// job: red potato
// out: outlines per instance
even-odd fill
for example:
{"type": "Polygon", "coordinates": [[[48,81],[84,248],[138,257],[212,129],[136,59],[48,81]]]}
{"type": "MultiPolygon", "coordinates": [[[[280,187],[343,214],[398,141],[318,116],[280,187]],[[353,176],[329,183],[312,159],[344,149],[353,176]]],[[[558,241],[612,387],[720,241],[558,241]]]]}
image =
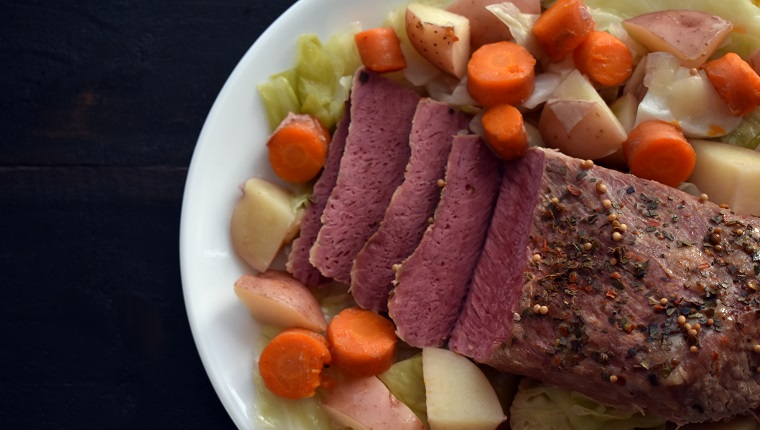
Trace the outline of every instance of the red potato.
{"type": "Polygon", "coordinates": [[[706,61],[724,41],[734,27],[731,23],[723,18],[700,11],[686,10],[664,10],[641,15],[623,21],[622,25],[631,37],[653,52],[661,51],[670,53],[676,56],[684,67],[698,67],[706,61]]]}
{"type": "MultiPolygon", "coordinates": [[[[471,50],[473,51],[485,44],[506,40],[513,40],[509,29],[502,21],[486,8],[486,6],[503,2],[503,0],[456,0],[445,9],[449,11],[464,16],[472,23],[478,23],[470,26],[470,42],[471,50]]],[[[540,0],[513,0],[512,2],[521,12],[529,14],[539,14],[541,10],[540,0]]]]}
{"type": "Polygon", "coordinates": [[[406,9],[405,23],[407,35],[411,44],[420,55],[440,70],[461,79],[466,73],[467,62],[470,55],[470,24],[468,19],[463,16],[435,7],[418,3],[410,3],[406,9]]]}
{"type": "Polygon", "coordinates": [[[285,272],[271,270],[257,275],[244,275],[237,280],[234,285],[234,290],[239,299],[245,304],[255,319],[260,322],[285,328],[298,327],[322,333],[327,330],[327,321],[318,302],[309,289],[301,283],[285,272]]]}
{"type": "Polygon", "coordinates": [[[559,149],[566,154],[578,158],[596,160],[611,155],[620,149],[627,136],[625,129],[588,80],[576,70],[569,74],[552,95],[542,111],[538,126],[541,136],[548,146],[559,149]]]}
{"type": "Polygon", "coordinates": [[[385,385],[375,375],[351,380],[338,384],[334,390],[327,396],[322,404],[323,408],[336,424],[358,430],[386,429],[403,430],[425,430],[425,426],[422,422],[408,407],[393,396],[385,385]]]}

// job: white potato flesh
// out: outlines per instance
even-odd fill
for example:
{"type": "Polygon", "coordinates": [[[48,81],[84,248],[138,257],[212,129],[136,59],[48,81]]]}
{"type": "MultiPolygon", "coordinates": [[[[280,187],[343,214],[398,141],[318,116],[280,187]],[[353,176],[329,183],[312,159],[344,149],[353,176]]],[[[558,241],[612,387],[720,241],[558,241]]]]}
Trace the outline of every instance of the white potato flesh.
{"type": "Polygon", "coordinates": [[[343,381],[323,400],[322,407],[336,424],[356,430],[378,430],[382,429],[413,430],[425,430],[425,426],[422,422],[408,407],[393,396],[385,385],[375,376],[343,381]]]}
{"type": "Polygon", "coordinates": [[[689,141],[696,152],[697,160],[694,170],[687,181],[692,183],[709,196],[710,200],[718,204],[727,203],[735,212],[760,216],[760,152],[745,148],[718,142],[694,139],[689,141]]]}
{"type": "Polygon", "coordinates": [[[727,105],[720,97],[703,70],[691,69],[681,66],[679,60],[670,54],[662,52],[647,54],[643,84],[647,89],[646,94],[639,105],[635,124],[650,120],[659,120],[679,124],[685,136],[693,138],[709,138],[725,135],[737,127],[743,119],[732,115],[727,105]]]}
{"type": "Polygon", "coordinates": [[[303,284],[285,272],[270,270],[257,275],[244,275],[237,280],[234,285],[234,290],[238,298],[246,305],[254,319],[260,322],[284,328],[299,327],[308,329],[317,332],[325,332],[327,328],[327,322],[319,303],[310,290],[303,284]]]}
{"type": "Polygon", "coordinates": [[[243,194],[234,209],[231,220],[231,240],[234,249],[239,256],[254,269],[259,272],[266,271],[284,244],[292,239],[298,231],[302,214],[301,210],[294,208],[292,195],[284,188],[259,178],[252,178],[247,180],[243,188],[243,194]]]}
{"type": "Polygon", "coordinates": [[[653,52],[668,52],[676,56],[684,67],[697,67],[703,64],[723,42],[732,30],[733,26],[730,22],[720,17],[696,10],[664,10],[637,16],[623,21],[623,26],[633,38],[653,52]]]}
{"type": "Polygon", "coordinates": [[[583,159],[599,159],[618,151],[627,137],[627,133],[615,115],[587,79],[576,70],[565,77],[545,105],[540,117],[538,126],[544,141],[550,147],[560,149],[564,154],[583,159]]]}
{"type": "Polygon", "coordinates": [[[471,361],[465,357],[446,349],[436,348],[424,348],[422,354],[423,374],[426,390],[426,406],[431,430],[492,430],[499,426],[506,418],[494,389],[482,371],[471,361]]]}
{"type": "Polygon", "coordinates": [[[419,3],[410,3],[406,9],[405,23],[407,36],[411,44],[420,55],[440,70],[461,79],[465,76],[470,53],[470,24],[467,18],[440,8],[419,3]]]}

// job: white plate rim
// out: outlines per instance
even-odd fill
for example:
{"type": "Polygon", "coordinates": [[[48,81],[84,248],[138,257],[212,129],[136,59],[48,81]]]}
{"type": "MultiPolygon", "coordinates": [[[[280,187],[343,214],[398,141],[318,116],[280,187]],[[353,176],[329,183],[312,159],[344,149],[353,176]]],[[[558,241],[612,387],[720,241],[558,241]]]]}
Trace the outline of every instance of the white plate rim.
{"type": "Polygon", "coordinates": [[[235,297],[232,288],[235,278],[252,271],[232,252],[227,225],[235,202],[241,195],[237,187],[252,175],[277,181],[266,161],[264,143],[269,130],[255,86],[271,75],[294,66],[296,39],[302,34],[315,33],[324,41],[334,33],[348,29],[353,22],[360,22],[363,28],[381,25],[383,18],[393,5],[406,3],[399,0],[380,2],[372,0],[300,0],[292,5],[269,26],[250,47],[229,76],[210,110],[199,136],[188,171],[181,210],[179,251],[182,286],[188,320],[198,353],[211,383],[224,407],[238,428],[258,430],[254,423],[252,370],[256,360],[254,349],[259,333],[258,326],[235,297]]]}

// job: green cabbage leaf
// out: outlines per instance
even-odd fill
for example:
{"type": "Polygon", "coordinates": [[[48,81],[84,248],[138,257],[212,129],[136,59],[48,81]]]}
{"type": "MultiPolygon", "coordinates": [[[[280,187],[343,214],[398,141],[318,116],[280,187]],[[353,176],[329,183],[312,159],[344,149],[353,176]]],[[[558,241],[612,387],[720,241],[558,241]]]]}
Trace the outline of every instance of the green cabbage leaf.
{"type": "Polygon", "coordinates": [[[602,405],[578,393],[547,385],[531,379],[526,378],[521,381],[510,410],[510,424],[512,430],[606,430],[665,429],[666,420],[653,416],[646,416],[635,410],[624,410],[602,405]]]}

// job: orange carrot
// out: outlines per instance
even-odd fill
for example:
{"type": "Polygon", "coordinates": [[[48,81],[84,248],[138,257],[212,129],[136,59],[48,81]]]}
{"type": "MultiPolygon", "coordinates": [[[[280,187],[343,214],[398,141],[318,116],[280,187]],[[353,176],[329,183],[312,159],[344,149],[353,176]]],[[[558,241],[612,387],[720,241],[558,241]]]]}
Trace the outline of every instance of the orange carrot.
{"type": "Polygon", "coordinates": [[[393,28],[389,27],[382,27],[366,30],[355,34],[354,38],[362,63],[368,69],[380,73],[391,72],[400,70],[406,68],[406,61],[400,46],[400,42],[393,28]]]}
{"type": "Polygon", "coordinates": [[[552,61],[557,61],[562,59],[576,48],[585,40],[595,27],[595,22],[589,11],[582,0],[559,0],[541,14],[535,23],[532,30],[539,43],[552,61]]]}
{"type": "Polygon", "coordinates": [[[639,177],[654,180],[669,186],[674,187],[687,179],[693,171],[696,161],[696,153],[692,147],[687,141],[679,127],[671,123],[657,120],[643,121],[631,131],[623,145],[623,150],[627,159],[630,172],[639,177]]]}
{"type": "Polygon", "coordinates": [[[307,182],[315,177],[323,167],[325,162],[328,144],[331,138],[329,133],[316,118],[309,115],[290,113],[277,128],[270,137],[267,143],[270,164],[275,173],[282,179],[288,182],[299,183],[307,182]]]}
{"type": "Polygon", "coordinates": [[[606,32],[594,30],[573,52],[573,57],[576,68],[593,80],[603,85],[608,86],[620,85],[628,79],[632,73],[633,67],[633,57],[627,46],[614,36],[606,32]]]}
{"type": "Polygon", "coordinates": [[[487,107],[503,104],[519,104],[532,93],[534,87],[536,59],[524,48],[514,42],[503,41],[484,45],[473,53],[468,63],[467,88],[471,96],[480,104],[487,107]]]}
{"type": "Polygon", "coordinates": [[[370,376],[379,374],[390,368],[395,358],[397,341],[394,324],[389,320],[371,311],[353,307],[342,311],[333,318],[328,326],[327,337],[335,366],[352,376],[370,376]]]}
{"type": "Polygon", "coordinates": [[[487,109],[482,117],[482,123],[485,134],[485,140],[496,154],[502,159],[507,160],[515,158],[524,155],[528,148],[527,137],[521,112],[516,108],[507,104],[502,104],[487,109]]]}
{"type": "Polygon", "coordinates": [[[738,55],[734,53],[728,53],[703,65],[706,74],[720,96],[727,104],[732,114],[736,116],[742,116],[750,113],[760,106],[760,77],[751,66],[738,55]]]}
{"type": "Polygon", "coordinates": [[[300,328],[291,328],[283,331],[274,337],[263,350],[259,359],[259,370],[266,387],[276,395],[291,399],[297,399],[313,396],[322,379],[321,375],[324,365],[331,363],[331,357],[325,337],[309,330],[300,328]]]}

